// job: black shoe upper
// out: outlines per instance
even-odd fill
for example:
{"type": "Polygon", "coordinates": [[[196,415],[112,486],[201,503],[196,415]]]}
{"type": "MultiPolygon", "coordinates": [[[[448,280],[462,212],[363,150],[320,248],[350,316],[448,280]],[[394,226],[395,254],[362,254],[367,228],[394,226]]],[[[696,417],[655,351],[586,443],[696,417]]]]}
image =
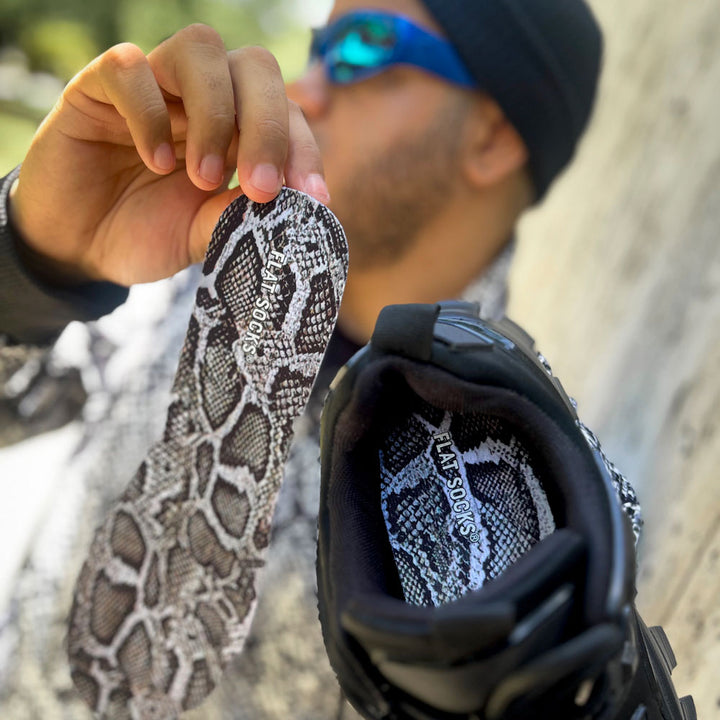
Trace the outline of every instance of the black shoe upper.
{"type": "Polygon", "coordinates": [[[477,307],[460,302],[429,306],[390,306],[381,313],[372,341],[349,362],[335,380],[324,409],[321,440],[322,479],[318,555],[319,614],[329,657],[349,701],[367,718],[616,718],[643,710],[648,718],[688,719],[673,690],[654,705],[647,696],[658,692],[657,674],[669,676],[669,669],[651,664],[633,605],[635,572],[633,532],[598,450],[590,446],[579,427],[573,405],[560,385],[533,353],[531,338],[509,321],[493,324],[479,320],[477,307]],[[408,603],[381,507],[378,447],[418,399],[426,406],[463,417],[481,414],[501,419],[529,449],[540,473],[556,522],[556,530],[537,542],[498,576],[452,601],[436,606],[408,603]]]}

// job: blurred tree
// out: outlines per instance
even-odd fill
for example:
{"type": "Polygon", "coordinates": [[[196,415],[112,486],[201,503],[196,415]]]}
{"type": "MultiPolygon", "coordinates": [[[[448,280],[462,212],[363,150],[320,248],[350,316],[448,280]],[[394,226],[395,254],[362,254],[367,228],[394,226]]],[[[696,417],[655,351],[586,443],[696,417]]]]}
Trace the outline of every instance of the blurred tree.
{"type": "Polygon", "coordinates": [[[304,66],[309,39],[308,25],[326,13],[330,0],[100,0],[94,3],[80,0],[0,0],[0,168],[4,171],[16,164],[24,155],[35,126],[52,106],[64,82],[105,49],[121,41],[129,41],[148,51],[179,29],[191,23],[202,22],[218,29],[228,49],[250,44],[264,44],[275,54],[286,77],[290,78],[298,74],[304,66]],[[48,73],[59,79],[60,83],[39,73],[48,73]]]}
{"type": "Polygon", "coordinates": [[[19,46],[24,52],[33,70],[46,71],[65,81],[98,54],[99,47],[93,38],[87,25],[76,20],[44,18],[22,29],[19,34],[19,46]]]}
{"type": "Polygon", "coordinates": [[[228,47],[236,47],[248,43],[265,44],[272,48],[274,41],[282,45],[290,34],[296,34],[298,26],[294,11],[299,3],[288,0],[159,0],[155,2],[144,0],[120,0],[90,3],[84,0],[1,0],[0,5],[0,47],[12,46],[21,48],[28,58],[31,71],[47,71],[66,81],[81,67],[103,50],[121,41],[134,42],[147,51],[180,28],[194,22],[205,22],[219,31],[228,47]]]}
{"type": "MultiPolygon", "coordinates": [[[[123,2],[88,3],[83,0],[65,0],[61,3],[51,0],[4,0],[0,5],[0,45],[20,47],[27,55],[32,69],[50,72],[68,80],[68,67],[73,56],[82,64],[95,55],[98,49],[115,43],[118,36],[117,11],[123,2]]],[[[79,65],[73,65],[73,69],[78,69],[79,65]]]]}

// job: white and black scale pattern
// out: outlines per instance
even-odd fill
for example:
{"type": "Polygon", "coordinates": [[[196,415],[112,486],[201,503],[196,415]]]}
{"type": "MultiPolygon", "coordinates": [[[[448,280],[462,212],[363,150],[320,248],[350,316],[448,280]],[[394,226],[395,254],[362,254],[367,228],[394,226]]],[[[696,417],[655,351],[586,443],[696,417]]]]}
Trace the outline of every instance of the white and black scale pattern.
{"type": "Polygon", "coordinates": [[[379,453],[381,476],[381,503],[390,542],[406,601],[415,605],[436,606],[455,600],[500,575],[535,544],[555,530],[555,523],[546,495],[528,452],[504,421],[488,415],[454,414],[431,406],[418,398],[411,414],[385,438],[379,453]]]}
{"type": "Polygon", "coordinates": [[[296,418],[304,408],[337,317],[347,273],[347,246],[341,226],[327,209],[300,192],[284,189],[277,200],[262,206],[240,197],[225,211],[212,237],[179,363],[163,438],[150,450],[130,484],[97,533],[77,584],[69,628],[69,650],[73,679],[82,696],[101,717],[167,720],[200,703],[217,683],[227,662],[242,650],[255,607],[257,579],[269,540],[271,519],[296,418]]]}
{"type": "MultiPolygon", "coordinates": [[[[609,460],[603,449],[597,436],[578,418],[576,423],[592,450],[597,451],[604,466],[609,476],[618,499],[631,524],[636,547],[639,543],[644,522],[641,506],[636,491],[626,477],[622,474],[614,463],[609,460]]],[[[554,377],[552,369],[548,361],[541,353],[537,352],[537,357],[550,377],[554,377]]],[[[577,403],[571,396],[569,400],[577,411],[577,403]]]]}

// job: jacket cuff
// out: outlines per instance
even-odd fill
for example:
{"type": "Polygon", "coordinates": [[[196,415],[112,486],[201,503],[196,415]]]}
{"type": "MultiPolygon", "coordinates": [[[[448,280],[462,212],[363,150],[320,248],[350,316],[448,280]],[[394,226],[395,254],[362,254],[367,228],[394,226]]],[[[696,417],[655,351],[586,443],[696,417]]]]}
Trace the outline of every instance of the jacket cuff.
{"type": "Polygon", "coordinates": [[[10,188],[19,175],[19,167],[0,181],[0,333],[6,334],[13,342],[25,344],[48,344],[56,338],[68,323],[74,320],[85,322],[94,320],[109,313],[125,301],[129,292],[128,288],[109,282],[90,282],[73,285],[53,285],[40,278],[23,260],[19,250],[24,242],[10,221],[8,207],[10,188]]]}

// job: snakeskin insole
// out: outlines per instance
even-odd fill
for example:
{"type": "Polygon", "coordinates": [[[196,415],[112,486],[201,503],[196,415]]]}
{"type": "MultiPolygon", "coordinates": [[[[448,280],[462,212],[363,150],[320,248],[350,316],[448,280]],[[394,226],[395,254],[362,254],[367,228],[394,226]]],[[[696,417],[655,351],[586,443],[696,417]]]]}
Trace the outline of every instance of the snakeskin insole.
{"type": "Polygon", "coordinates": [[[335,322],[347,273],[347,246],[341,226],[327,209],[302,193],[285,188],[277,200],[261,206],[241,197],[227,209],[213,233],[177,371],[163,438],[151,448],[127,489],[96,534],[76,588],[69,629],[69,650],[73,680],[84,699],[101,717],[170,720],[186,709],[198,705],[218,682],[225,664],[242,650],[255,606],[257,579],[269,541],[271,520],[295,421],[304,408],[335,322]]]}
{"type": "Polygon", "coordinates": [[[437,606],[458,598],[498,576],[542,538],[554,531],[555,525],[549,503],[526,450],[504,420],[488,415],[456,414],[435,408],[417,398],[406,419],[386,437],[380,450],[381,502],[390,542],[406,601],[415,605],[437,606]]]}

